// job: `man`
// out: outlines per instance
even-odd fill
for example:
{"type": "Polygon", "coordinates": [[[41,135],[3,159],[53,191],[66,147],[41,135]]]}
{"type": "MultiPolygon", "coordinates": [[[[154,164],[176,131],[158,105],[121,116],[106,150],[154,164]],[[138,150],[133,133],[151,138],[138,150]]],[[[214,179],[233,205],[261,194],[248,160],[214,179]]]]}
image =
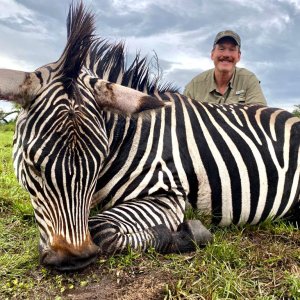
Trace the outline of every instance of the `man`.
{"type": "Polygon", "coordinates": [[[240,61],[241,53],[241,40],[238,34],[230,30],[225,30],[216,35],[211,53],[211,58],[214,62],[215,68],[204,72],[192,79],[190,83],[188,83],[185,89],[184,94],[189,97],[202,102],[221,103],[262,104],[266,106],[266,100],[260,87],[260,83],[255,74],[244,68],[239,68],[235,65],[240,61]]]}

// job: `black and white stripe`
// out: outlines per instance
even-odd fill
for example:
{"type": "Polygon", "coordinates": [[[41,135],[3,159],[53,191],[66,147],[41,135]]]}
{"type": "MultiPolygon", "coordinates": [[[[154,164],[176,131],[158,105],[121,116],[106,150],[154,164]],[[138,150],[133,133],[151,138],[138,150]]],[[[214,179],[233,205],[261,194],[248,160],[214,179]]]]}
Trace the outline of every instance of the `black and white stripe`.
{"type": "Polygon", "coordinates": [[[112,147],[117,149],[107,160],[106,165],[101,172],[101,176],[96,188],[93,202],[100,202],[105,209],[128,200],[145,197],[157,193],[164,194],[173,193],[187,198],[193,206],[214,216],[214,221],[222,225],[249,223],[255,224],[267,218],[282,217],[297,202],[299,190],[299,141],[297,137],[299,125],[299,119],[282,110],[258,106],[250,106],[232,105],[222,106],[195,102],[177,94],[166,94],[171,104],[164,109],[143,114],[135,119],[108,114],[114,120],[110,137],[112,147]],[[111,136],[117,136],[115,141],[111,136]]]}
{"type": "MultiPolygon", "coordinates": [[[[80,250],[89,238],[88,221],[91,205],[97,206],[102,212],[90,219],[89,228],[94,240],[104,252],[113,253],[130,247],[145,249],[150,246],[162,249],[163,230],[162,225],[174,232],[183,221],[186,202],[190,202],[193,207],[211,215],[213,222],[222,225],[249,223],[255,224],[269,218],[283,217],[299,200],[299,135],[300,125],[299,120],[286,111],[261,106],[219,105],[200,103],[182,96],[168,85],[159,87],[157,78],[150,80],[149,69],[145,60],[137,57],[129,68],[125,69],[123,44],[111,46],[104,42],[95,42],[92,38],[93,27],[90,15],[80,6],[72,10],[68,20],[69,38],[65,51],[59,61],[39,69],[34,73],[40,82],[32,103],[24,108],[18,119],[14,144],[14,165],[18,179],[30,193],[41,235],[41,248],[58,247],[57,240],[64,239],[66,243],[80,250]],[[142,92],[164,102],[165,107],[133,114],[129,111],[116,109],[112,100],[106,107],[98,96],[98,77],[142,92]]],[[[151,108],[151,99],[146,97],[144,107],[151,108]]],[[[111,91],[110,83],[104,83],[107,93],[111,91]]]]}

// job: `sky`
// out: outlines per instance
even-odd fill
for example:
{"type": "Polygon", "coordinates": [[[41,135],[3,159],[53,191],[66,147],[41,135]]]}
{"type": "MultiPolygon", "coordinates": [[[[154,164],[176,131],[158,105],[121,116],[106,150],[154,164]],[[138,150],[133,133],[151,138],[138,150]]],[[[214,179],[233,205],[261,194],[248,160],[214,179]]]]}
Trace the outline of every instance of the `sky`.
{"type": "MultiPolygon", "coordinates": [[[[158,57],[164,80],[172,82],[183,92],[184,86],[195,76],[206,69],[214,68],[210,55],[214,38],[219,31],[230,29],[235,31],[241,36],[241,60],[237,66],[246,68],[255,73],[259,79],[269,106],[282,108],[292,111],[300,102],[299,90],[300,80],[300,0],[167,0],[84,0],[85,5],[95,14],[96,26],[96,35],[112,42],[121,41],[125,42],[129,59],[138,52],[151,59],[155,52],[158,57]]],[[[66,43],[66,18],[71,1],[59,0],[44,1],[34,0],[0,0],[0,67],[25,71],[33,71],[41,66],[57,60],[60,56],[66,43]]],[[[0,108],[9,111],[10,107],[7,102],[0,101],[0,108]]]]}

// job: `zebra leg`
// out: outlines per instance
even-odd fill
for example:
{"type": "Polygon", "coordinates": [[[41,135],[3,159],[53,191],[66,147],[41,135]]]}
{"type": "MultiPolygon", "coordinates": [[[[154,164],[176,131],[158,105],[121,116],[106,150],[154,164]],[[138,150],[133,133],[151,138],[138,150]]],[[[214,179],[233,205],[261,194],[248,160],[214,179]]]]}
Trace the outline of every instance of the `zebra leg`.
{"type": "Polygon", "coordinates": [[[119,252],[125,252],[130,248],[136,250],[145,250],[152,246],[157,251],[162,253],[194,251],[197,245],[204,245],[212,239],[210,232],[202,225],[200,221],[194,220],[183,222],[184,202],[177,198],[164,196],[159,198],[148,197],[147,199],[135,200],[121,204],[93,217],[89,221],[89,227],[94,243],[100,247],[102,253],[110,255],[119,252]]]}

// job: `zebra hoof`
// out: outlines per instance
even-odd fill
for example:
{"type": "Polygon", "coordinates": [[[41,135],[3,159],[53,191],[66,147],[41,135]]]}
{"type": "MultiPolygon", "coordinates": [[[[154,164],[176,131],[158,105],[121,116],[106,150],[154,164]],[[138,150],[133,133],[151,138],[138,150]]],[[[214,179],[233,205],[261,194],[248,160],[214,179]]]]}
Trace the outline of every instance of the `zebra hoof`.
{"type": "Polygon", "coordinates": [[[190,238],[198,245],[205,245],[213,240],[213,236],[207,228],[202,224],[200,220],[187,220],[179,225],[178,230],[178,231],[182,231],[187,233],[190,238]]]}
{"type": "Polygon", "coordinates": [[[173,242],[171,247],[173,252],[178,252],[182,253],[185,252],[194,251],[197,246],[203,246],[212,241],[213,237],[207,228],[198,220],[187,220],[179,225],[177,232],[173,232],[173,242]]]}

